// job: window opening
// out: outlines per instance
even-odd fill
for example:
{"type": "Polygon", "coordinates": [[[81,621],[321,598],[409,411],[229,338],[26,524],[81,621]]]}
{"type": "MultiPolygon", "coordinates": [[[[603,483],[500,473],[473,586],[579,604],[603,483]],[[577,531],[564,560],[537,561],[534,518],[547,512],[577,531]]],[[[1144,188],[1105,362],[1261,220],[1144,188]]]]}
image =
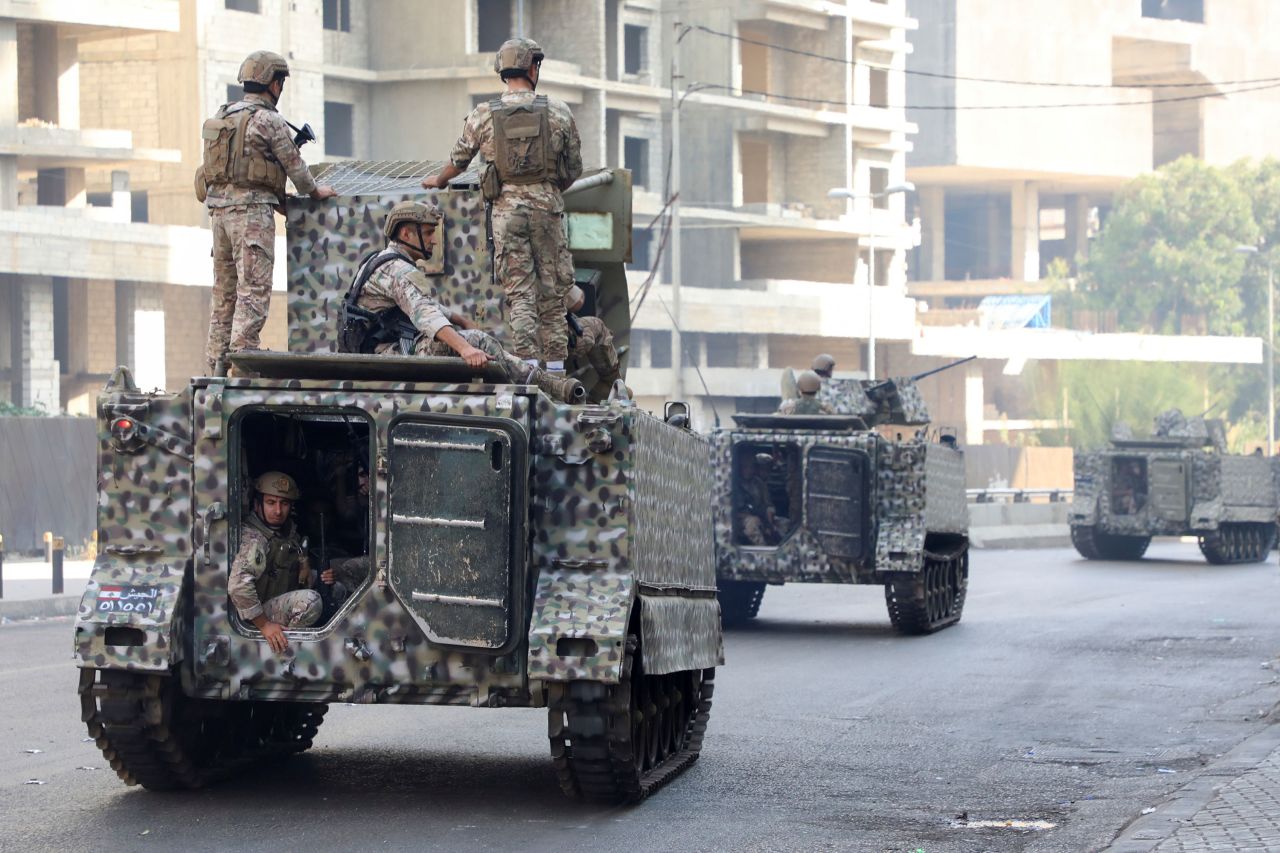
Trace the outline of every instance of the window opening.
{"type": "Polygon", "coordinates": [[[889,209],[889,198],[885,191],[888,187],[889,172],[888,168],[878,167],[869,167],[869,181],[874,207],[878,209],[889,209]]]}
{"type": "Polygon", "coordinates": [[[1204,23],[1204,0],[1142,0],[1142,17],[1168,20],[1179,20],[1200,23],[1204,23]]]}
{"type": "Polygon", "coordinates": [[[478,40],[478,51],[483,52],[496,51],[512,34],[513,7],[512,0],[477,0],[478,40]]]}
{"type": "Polygon", "coordinates": [[[224,7],[228,10],[238,11],[256,14],[260,12],[260,4],[259,0],[225,0],[224,7]]]}
{"type": "Polygon", "coordinates": [[[1117,458],[1112,461],[1111,509],[1114,515],[1134,515],[1142,511],[1147,504],[1148,486],[1146,460],[1141,458],[1117,458]]]}
{"type": "Polygon", "coordinates": [[[359,595],[369,581],[372,523],[370,463],[371,449],[369,424],[363,413],[301,413],[254,410],[235,422],[238,456],[233,494],[237,509],[240,533],[232,544],[239,550],[247,524],[263,529],[263,504],[254,487],[257,478],[268,471],[280,471],[294,479],[301,496],[289,506],[288,518],[279,526],[280,545],[273,553],[278,555],[268,570],[276,574],[255,586],[260,595],[282,589],[288,592],[309,591],[319,597],[320,617],[307,628],[323,628],[346,602],[359,595]],[[306,578],[300,570],[300,558],[305,549],[312,570],[306,578]]]}
{"type": "Polygon", "coordinates": [[[624,141],[624,167],[632,172],[632,178],[633,186],[640,188],[648,187],[649,145],[649,140],[641,137],[625,136],[624,141]]]}
{"type": "Polygon", "coordinates": [[[648,70],[648,27],[638,25],[624,24],[624,72],[628,74],[641,74],[648,70]]]}
{"type": "Polygon", "coordinates": [[[350,32],[351,28],[350,21],[350,0],[324,0],[323,7],[323,27],[327,30],[350,32]]]}
{"type": "Polygon", "coordinates": [[[327,155],[352,157],[354,153],[353,104],[325,100],[324,107],[325,135],[325,150],[327,155]]]}
{"type": "Polygon", "coordinates": [[[800,447],[784,442],[751,442],[734,446],[733,509],[733,543],[740,546],[774,548],[786,540],[799,525],[801,512],[802,475],[800,447]]]}

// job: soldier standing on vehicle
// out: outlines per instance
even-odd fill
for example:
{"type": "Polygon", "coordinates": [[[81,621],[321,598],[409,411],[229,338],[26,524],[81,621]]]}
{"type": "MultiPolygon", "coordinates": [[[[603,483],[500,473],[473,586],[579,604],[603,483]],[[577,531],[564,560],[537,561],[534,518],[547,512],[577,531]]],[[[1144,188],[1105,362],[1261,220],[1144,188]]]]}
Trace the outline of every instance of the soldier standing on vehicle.
{"type": "Polygon", "coordinates": [[[823,385],[821,379],[815,371],[803,371],[796,380],[796,387],[800,394],[799,398],[794,398],[783,401],[777,414],[790,415],[825,415],[834,414],[834,410],[828,403],[818,400],[817,395],[823,385]]]}
{"type": "Polygon", "coordinates": [[[287,176],[298,191],[318,200],[335,196],[334,188],[316,184],[300,155],[286,120],[275,110],[290,71],[284,58],[270,51],[255,51],[244,60],[237,76],[246,94],[241,101],[224,105],[203,126],[203,162],[196,175],[196,195],[209,208],[213,235],[214,286],[206,353],[210,375],[227,375],[226,355],[258,348],[269,306],[274,260],[275,210],[284,211],[287,176]]]}
{"type": "Polygon", "coordinates": [[[456,312],[447,311],[427,295],[431,286],[416,263],[431,258],[433,235],[441,217],[436,206],[417,201],[396,203],[384,221],[384,234],[389,241],[386,248],[363,262],[343,303],[338,346],[344,352],[461,357],[470,367],[481,367],[492,360],[505,371],[510,382],[518,384],[534,384],[562,400],[573,400],[573,387],[581,388],[577,381],[555,377],[503,350],[498,341],[456,312]]]}
{"type": "Polygon", "coordinates": [[[595,371],[598,381],[592,392],[593,398],[602,399],[607,396],[614,383],[620,376],[618,356],[610,329],[602,319],[597,317],[580,317],[575,314],[585,305],[585,292],[575,284],[570,287],[564,303],[570,326],[569,352],[574,361],[589,364],[595,371]]]}
{"type": "Polygon", "coordinates": [[[462,134],[453,147],[448,165],[422,182],[423,188],[442,189],[467,168],[478,152],[486,162],[481,175],[482,194],[491,204],[491,231],[494,244],[494,275],[505,291],[514,354],[533,365],[540,360],[551,371],[563,371],[568,352],[568,332],[562,301],[573,282],[573,263],[562,226],[563,202],[561,194],[582,172],[580,140],[571,111],[562,101],[535,93],[544,54],[537,42],[519,37],[505,42],[497,52],[494,67],[507,86],[501,97],[479,105],[466,117],[462,134]]]}
{"type": "Polygon", "coordinates": [[[831,378],[834,370],[835,362],[834,357],[829,354],[824,353],[815,357],[811,366],[812,371],[821,378],[826,379],[831,378]]]}
{"type": "Polygon", "coordinates": [[[283,472],[271,471],[257,477],[252,512],[242,525],[240,548],[231,566],[227,592],[241,618],[257,627],[274,652],[281,653],[290,647],[283,630],[309,627],[317,621],[323,609],[320,594],[311,589],[311,571],[308,558],[291,520],[292,505],[302,497],[294,480],[283,472]]]}

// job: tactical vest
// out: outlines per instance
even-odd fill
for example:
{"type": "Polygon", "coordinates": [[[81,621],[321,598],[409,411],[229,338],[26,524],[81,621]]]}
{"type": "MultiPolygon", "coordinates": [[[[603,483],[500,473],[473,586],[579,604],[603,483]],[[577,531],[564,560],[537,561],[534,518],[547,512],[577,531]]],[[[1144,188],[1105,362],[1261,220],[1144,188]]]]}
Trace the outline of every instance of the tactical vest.
{"type": "Polygon", "coordinates": [[[823,414],[822,403],[815,397],[808,397],[802,396],[796,400],[789,413],[799,415],[814,415],[823,414]]]}
{"type": "Polygon", "coordinates": [[[493,125],[494,165],[501,183],[521,185],[551,181],[557,173],[555,152],[551,140],[548,98],[544,95],[537,95],[530,104],[508,104],[499,99],[490,100],[489,104],[493,125]]]}
{"type": "Polygon", "coordinates": [[[338,352],[370,354],[374,353],[379,345],[407,338],[411,340],[419,333],[410,319],[398,306],[379,311],[374,311],[361,307],[358,303],[368,279],[381,267],[395,260],[402,260],[412,264],[411,259],[395,249],[387,248],[368,254],[362,261],[352,285],[343,299],[337,343],[338,352]]]}
{"type": "Polygon", "coordinates": [[[297,570],[300,559],[299,544],[294,534],[292,522],[288,522],[277,530],[273,530],[254,512],[246,519],[246,524],[263,535],[267,543],[267,552],[264,571],[256,581],[255,586],[260,602],[264,603],[270,599],[297,588],[297,570]]]}
{"type": "Polygon", "coordinates": [[[238,188],[261,189],[275,194],[280,201],[284,201],[286,174],[284,169],[270,154],[251,149],[245,150],[245,135],[248,122],[259,110],[270,109],[263,105],[243,101],[223,105],[214,116],[205,122],[202,129],[203,151],[203,163],[200,170],[205,184],[210,187],[227,183],[238,188]]]}

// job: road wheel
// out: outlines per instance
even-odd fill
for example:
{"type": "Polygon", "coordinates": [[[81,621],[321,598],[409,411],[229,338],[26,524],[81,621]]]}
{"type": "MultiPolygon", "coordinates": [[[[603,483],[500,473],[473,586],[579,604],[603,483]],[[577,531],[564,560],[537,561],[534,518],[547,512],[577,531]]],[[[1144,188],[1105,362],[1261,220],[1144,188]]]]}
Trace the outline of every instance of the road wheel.
{"type": "Polygon", "coordinates": [[[926,551],[923,569],[918,573],[901,573],[893,576],[885,586],[886,603],[892,624],[901,632],[907,634],[925,634],[934,632],[958,622],[961,618],[967,592],[969,557],[967,542],[948,554],[926,551]]]}
{"type": "Polygon", "coordinates": [[[715,669],[681,671],[653,676],[644,673],[637,637],[629,636],[619,684],[613,685],[590,681],[576,681],[549,686],[549,729],[552,756],[562,789],[569,795],[596,802],[623,803],[639,801],[687,768],[699,755],[711,705],[715,669]]]}
{"type": "Polygon", "coordinates": [[[725,580],[719,580],[717,596],[720,604],[722,626],[726,628],[740,626],[757,616],[767,584],[760,582],[725,580]]]}

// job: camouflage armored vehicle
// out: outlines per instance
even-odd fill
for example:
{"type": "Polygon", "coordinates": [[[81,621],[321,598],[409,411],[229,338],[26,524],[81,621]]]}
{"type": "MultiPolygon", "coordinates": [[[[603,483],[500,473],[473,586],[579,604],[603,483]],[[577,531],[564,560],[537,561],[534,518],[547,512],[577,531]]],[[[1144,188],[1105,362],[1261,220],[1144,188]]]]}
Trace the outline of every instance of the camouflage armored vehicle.
{"type": "MultiPolygon", "coordinates": [[[[963,454],[952,435],[929,436],[929,415],[915,383],[930,373],[878,382],[826,378],[819,396],[835,414],[737,414],[735,428],[716,432],[712,438],[716,480],[716,563],[722,614],[726,626],[755,618],[767,585],[792,582],[883,585],[890,618],[896,629],[909,634],[931,633],[960,620],[968,583],[968,521],[963,454]]],[[[789,372],[783,379],[784,397],[795,387],[789,372]]]]}
{"type": "Polygon", "coordinates": [[[1199,417],[1187,418],[1175,408],[1157,416],[1151,437],[1135,438],[1127,425],[1117,424],[1109,447],[1074,456],[1074,495],[1069,518],[1072,541],[1077,551],[1087,559],[1132,560],[1142,558],[1153,536],[1197,536],[1202,553],[1210,563],[1219,564],[1263,561],[1276,542],[1278,499],[1273,460],[1258,456],[1243,456],[1227,453],[1223,422],[1199,417]]]}
{"type": "MultiPolygon", "coordinates": [[[[84,722],[121,779],[153,789],[194,788],[237,771],[250,761],[308,749],[330,702],[549,708],[550,748],[561,786],[571,795],[612,802],[639,800],[697,759],[708,720],[715,668],[723,659],[711,532],[709,444],[703,437],[636,409],[619,383],[609,400],[571,405],[457,359],[347,355],[332,353],[338,306],[359,258],[381,243],[381,217],[396,201],[425,195],[443,209],[433,279],[442,302],[499,329],[501,288],[492,283],[483,202],[469,177],[443,192],[423,194],[418,184],[435,166],[346,162],[319,175],[340,192],[332,201],[292,200],[288,216],[289,353],[242,354],[232,360],[259,378],[198,378],[175,392],[142,392],[120,368],[100,397],[99,554],[75,621],[75,649],[84,722]],[[228,601],[229,564],[240,546],[253,480],[269,469],[291,474],[302,492],[296,515],[314,566],[363,557],[368,572],[348,598],[309,629],[286,631],[290,649],[279,656],[228,601]],[[360,470],[371,484],[366,507],[351,518],[340,511],[360,470]]],[[[629,331],[623,263],[630,250],[630,175],[620,171],[598,173],[565,202],[580,284],[624,345],[629,331]]]]}

